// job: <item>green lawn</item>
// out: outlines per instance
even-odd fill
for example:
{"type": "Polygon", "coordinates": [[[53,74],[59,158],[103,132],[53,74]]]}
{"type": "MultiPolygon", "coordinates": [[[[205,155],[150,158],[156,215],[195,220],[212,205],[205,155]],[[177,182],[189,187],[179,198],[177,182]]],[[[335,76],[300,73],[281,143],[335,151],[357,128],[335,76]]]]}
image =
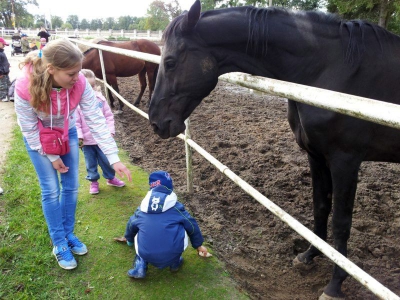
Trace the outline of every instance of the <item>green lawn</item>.
{"type": "Polygon", "coordinates": [[[148,174],[139,168],[129,164],[127,155],[121,150],[120,157],[133,174],[133,182],[129,182],[126,187],[118,189],[106,185],[104,179],[100,180],[100,195],[89,195],[89,182],[84,179],[85,175],[84,160],[81,153],[80,174],[81,187],[77,212],[76,233],[88,246],[89,252],[86,256],[76,257],[79,265],[76,269],[68,271],[60,268],[51,254],[51,245],[41,208],[40,191],[34,170],[23,144],[19,129],[14,129],[14,137],[0,181],[5,193],[0,198],[0,299],[249,299],[246,295],[238,291],[221,263],[217,260],[216,255],[207,259],[199,257],[194,249],[190,247],[184,253],[185,263],[179,272],[171,273],[169,269],[159,270],[150,266],[145,280],[135,280],[127,277],[126,272],[131,267],[135,250],[126,245],[114,242],[113,237],[123,235],[128,218],[134,211],[148,190],[148,174]]]}

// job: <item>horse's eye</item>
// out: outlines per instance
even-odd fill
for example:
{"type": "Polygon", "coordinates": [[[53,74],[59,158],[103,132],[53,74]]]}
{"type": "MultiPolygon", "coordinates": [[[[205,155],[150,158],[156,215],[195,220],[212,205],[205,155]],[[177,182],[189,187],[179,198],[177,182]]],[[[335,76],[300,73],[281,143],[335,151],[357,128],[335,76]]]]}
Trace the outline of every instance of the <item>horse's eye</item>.
{"type": "Polygon", "coordinates": [[[165,64],[165,68],[166,70],[170,70],[174,68],[176,65],[177,64],[173,61],[166,61],[165,64]]]}

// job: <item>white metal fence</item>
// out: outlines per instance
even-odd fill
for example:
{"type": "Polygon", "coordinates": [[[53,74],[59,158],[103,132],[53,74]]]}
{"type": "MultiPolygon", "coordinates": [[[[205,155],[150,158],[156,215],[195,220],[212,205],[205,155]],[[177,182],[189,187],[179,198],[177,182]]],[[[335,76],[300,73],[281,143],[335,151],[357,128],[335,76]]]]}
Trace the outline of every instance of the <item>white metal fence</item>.
{"type": "MultiPolygon", "coordinates": [[[[281,81],[248,75],[243,73],[232,73],[219,76],[220,79],[271,94],[285,97],[322,108],[331,110],[384,125],[400,129],[400,106],[375,100],[339,93],[281,81]]],[[[270,211],[317,248],[330,259],[381,299],[400,300],[400,297],[395,294],[337,251],[307,228],[239,177],[226,166],[220,162],[201,147],[187,135],[180,134],[178,137],[184,140],[186,144],[203,156],[219,170],[270,211]]],[[[107,51],[156,63],[160,63],[160,57],[155,55],[94,44],[78,40],[72,39],[72,41],[99,49],[100,53],[107,51]]],[[[148,115],[127,101],[105,82],[105,86],[109,88],[116,96],[135,112],[148,119],[148,115]]]]}
{"type": "MultiPolygon", "coordinates": [[[[78,38],[91,39],[100,37],[117,40],[120,39],[132,39],[132,40],[145,38],[146,39],[156,41],[160,41],[162,37],[162,31],[138,30],[99,30],[101,29],[94,30],[63,29],[49,30],[50,35],[73,38],[72,37],[78,38]]],[[[15,30],[2,27],[0,33],[1,37],[11,37],[15,30]]],[[[36,29],[24,29],[20,32],[27,34],[28,37],[36,37],[39,31],[36,29]]]]}

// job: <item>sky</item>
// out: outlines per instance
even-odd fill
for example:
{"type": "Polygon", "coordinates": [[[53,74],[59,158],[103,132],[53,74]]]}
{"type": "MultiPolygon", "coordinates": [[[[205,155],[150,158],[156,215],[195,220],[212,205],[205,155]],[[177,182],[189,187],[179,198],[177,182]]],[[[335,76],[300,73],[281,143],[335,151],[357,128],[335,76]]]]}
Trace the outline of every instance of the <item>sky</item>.
{"type": "MultiPolygon", "coordinates": [[[[49,19],[49,15],[53,15],[61,17],[64,22],[69,15],[78,15],[80,21],[85,18],[88,20],[111,17],[116,18],[122,16],[142,17],[146,15],[147,10],[150,4],[154,0],[113,0],[109,1],[93,0],[65,0],[61,1],[49,0],[37,0],[39,7],[31,6],[28,7],[28,12],[35,15],[38,14],[46,14],[46,18],[49,19]]],[[[178,0],[182,10],[188,10],[194,2],[194,0],[178,0]]],[[[165,3],[169,3],[171,0],[164,0],[165,3]]]]}

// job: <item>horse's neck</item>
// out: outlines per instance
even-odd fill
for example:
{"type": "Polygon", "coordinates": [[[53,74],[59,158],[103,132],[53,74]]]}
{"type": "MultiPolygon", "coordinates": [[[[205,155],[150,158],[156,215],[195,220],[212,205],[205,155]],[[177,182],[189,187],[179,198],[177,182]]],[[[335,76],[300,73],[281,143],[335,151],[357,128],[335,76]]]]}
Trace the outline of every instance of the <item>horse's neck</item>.
{"type": "MultiPolygon", "coordinates": [[[[318,64],[317,57],[312,53],[323,50],[315,32],[315,26],[305,18],[277,10],[270,11],[266,9],[260,12],[265,14],[263,22],[258,23],[250,20],[249,10],[245,8],[234,10],[223,10],[204,15],[196,28],[200,36],[212,50],[219,64],[220,75],[226,73],[236,71],[285,80],[296,81],[292,78],[302,70],[311,64],[318,64]]],[[[337,36],[338,31],[331,30],[328,34],[337,36]]],[[[342,47],[338,40],[334,47],[342,47]]],[[[339,50],[338,55],[343,54],[339,50]]]]}

